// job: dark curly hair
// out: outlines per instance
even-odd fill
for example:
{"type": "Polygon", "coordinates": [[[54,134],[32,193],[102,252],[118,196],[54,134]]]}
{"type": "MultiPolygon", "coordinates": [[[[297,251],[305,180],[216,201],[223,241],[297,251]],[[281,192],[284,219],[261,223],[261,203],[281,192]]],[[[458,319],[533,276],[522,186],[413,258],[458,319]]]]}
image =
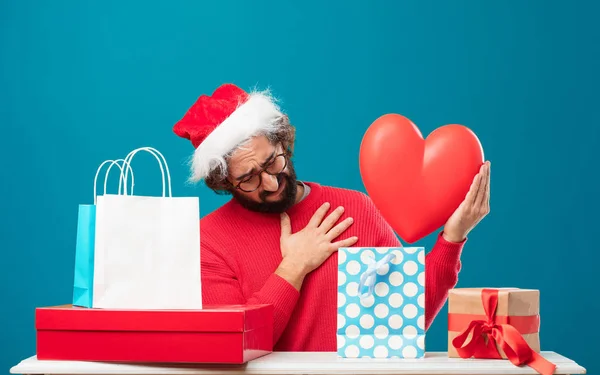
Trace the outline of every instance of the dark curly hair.
{"type": "MultiPolygon", "coordinates": [[[[276,126],[275,130],[267,133],[262,132],[254,135],[255,136],[264,136],[274,145],[281,143],[289,158],[291,158],[293,153],[295,138],[295,128],[291,125],[287,116],[284,116],[278,120],[278,126],[276,126]]],[[[228,172],[223,170],[221,164],[212,170],[204,180],[205,184],[216,193],[220,195],[224,195],[231,194],[230,189],[233,188],[232,184],[227,180],[228,172]]],[[[228,163],[234,151],[239,147],[246,143],[250,139],[247,139],[234,148],[225,158],[226,162],[228,163]]]]}

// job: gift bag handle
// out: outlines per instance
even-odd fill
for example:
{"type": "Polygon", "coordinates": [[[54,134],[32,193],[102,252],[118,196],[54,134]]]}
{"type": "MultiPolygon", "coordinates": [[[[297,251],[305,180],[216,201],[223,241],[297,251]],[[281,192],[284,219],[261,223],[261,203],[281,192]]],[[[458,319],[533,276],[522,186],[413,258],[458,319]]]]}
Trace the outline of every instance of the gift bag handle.
{"type": "MultiPolygon", "coordinates": [[[[159,151],[152,147],[141,147],[132,151],[126,156],[125,161],[130,164],[134,156],[140,151],[145,151],[151,153],[155,157],[158,162],[161,171],[163,186],[163,191],[162,196],[165,197],[165,181],[164,174],[163,163],[166,170],[168,182],[168,196],[172,198],[171,178],[170,173],[166,159],[159,151]]],[[[128,176],[129,168],[124,171],[125,175],[124,182],[124,188],[123,190],[126,195],[127,189],[128,176]]],[[[133,188],[133,180],[132,182],[132,190],[133,188]]]]}
{"type": "MultiPolygon", "coordinates": [[[[101,163],[96,172],[94,180],[94,190],[93,201],[95,206],[97,202],[97,181],[99,173],[104,165],[108,163],[112,164],[109,166],[105,175],[104,188],[104,194],[106,194],[107,188],[107,182],[109,173],[112,166],[116,164],[121,171],[119,185],[119,193],[121,189],[121,183],[124,177],[123,172],[123,168],[117,162],[122,161],[127,164],[128,170],[131,169],[130,165],[124,159],[112,160],[108,159],[101,163]]],[[[132,193],[133,191],[133,182],[134,178],[133,171],[131,171],[132,177],[132,193]]]]}
{"type": "Polygon", "coordinates": [[[361,299],[369,297],[374,294],[373,293],[375,286],[377,271],[387,264],[391,263],[397,256],[393,253],[388,253],[387,255],[378,261],[375,261],[374,258],[369,258],[369,264],[366,271],[363,272],[360,277],[360,282],[358,288],[358,292],[361,299]],[[366,293],[362,293],[362,290],[365,286],[369,289],[366,293]]]}

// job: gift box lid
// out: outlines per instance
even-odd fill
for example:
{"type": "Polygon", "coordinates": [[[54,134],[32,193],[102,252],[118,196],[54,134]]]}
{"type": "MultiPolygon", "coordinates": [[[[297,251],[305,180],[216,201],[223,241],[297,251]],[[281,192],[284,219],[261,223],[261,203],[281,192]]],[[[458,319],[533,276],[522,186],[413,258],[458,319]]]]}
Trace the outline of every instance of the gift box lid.
{"type": "Polygon", "coordinates": [[[257,329],[266,325],[272,324],[273,305],[208,305],[199,310],[138,310],[100,309],[80,307],[69,305],[42,307],[36,308],[36,330],[45,330],[100,331],[148,331],[189,332],[243,332],[257,329]]]}
{"type": "Polygon", "coordinates": [[[524,316],[535,315],[539,313],[540,299],[540,292],[536,289],[525,289],[513,287],[490,287],[486,288],[481,287],[477,288],[458,288],[450,289],[448,295],[448,312],[456,314],[485,314],[485,310],[482,302],[482,290],[487,289],[498,290],[498,304],[496,314],[500,316],[524,316]]]}

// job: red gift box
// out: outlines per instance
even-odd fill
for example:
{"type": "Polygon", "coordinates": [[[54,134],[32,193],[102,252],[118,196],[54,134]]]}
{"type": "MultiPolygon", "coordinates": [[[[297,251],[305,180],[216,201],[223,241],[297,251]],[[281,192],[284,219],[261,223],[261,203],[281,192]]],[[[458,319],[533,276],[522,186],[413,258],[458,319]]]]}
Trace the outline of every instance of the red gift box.
{"type": "Polygon", "coordinates": [[[206,306],[201,310],[139,310],[93,309],[66,305],[62,306],[36,308],[37,358],[41,360],[69,360],[123,362],[225,363],[241,364],[272,352],[273,344],[273,305],[239,306],[206,306]]]}

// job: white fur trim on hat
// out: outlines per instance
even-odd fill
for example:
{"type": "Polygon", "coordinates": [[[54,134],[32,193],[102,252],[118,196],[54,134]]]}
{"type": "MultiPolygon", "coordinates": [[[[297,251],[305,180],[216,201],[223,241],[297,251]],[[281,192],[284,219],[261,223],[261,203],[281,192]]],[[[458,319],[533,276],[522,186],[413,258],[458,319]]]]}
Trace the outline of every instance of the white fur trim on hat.
{"type": "Polygon", "coordinates": [[[225,157],[238,146],[253,136],[260,134],[266,134],[275,130],[280,126],[280,120],[283,115],[273,99],[267,92],[256,92],[250,94],[248,100],[243,103],[205,138],[195,150],[192,161],[192,181],[198,181],[204,178],[218,166],[222,166],[222,171],[226,174],[227,166],[225,157]]]}

